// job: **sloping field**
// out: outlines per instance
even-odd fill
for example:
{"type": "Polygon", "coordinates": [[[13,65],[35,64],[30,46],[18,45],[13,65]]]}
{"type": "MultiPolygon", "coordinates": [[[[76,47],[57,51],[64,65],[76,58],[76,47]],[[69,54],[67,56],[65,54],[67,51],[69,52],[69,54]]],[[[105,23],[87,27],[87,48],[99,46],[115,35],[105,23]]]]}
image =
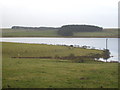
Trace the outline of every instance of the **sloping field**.
{"type": "MultiPolygon", "coordinates": [[[[63,37],[57,34],[57,32],[59,30],[29,30],[23,29],[24,30],[19,29],[21,30],[17,29],[19,30],[11,29],[2,29],[2,36],[5,37],[63,37]]],[[[118,29],[114,28],[116,29],[105,29],[101,32],[80,32],[74,33],[74,35],[70,37],[118,37],[118,29]]]]}
{"type": "Polygon", "coordinates": [[[117,88],[118,86],[118,64],[116,63],[93,62],[91,63],[73,63],[69,61],[71,60],[67,60],[47,59],[27,59],[11,58],[11,56],[18,56],[16,55],[23,56],[52,56],[56,55],[56,54],[61,56],[68,55],[71,53],[73,53],[76,55],[85,55],[92,52],[93,53],[101,53],[101,51],[97,50],[90,50],[78,48],[75,48],[69,49],[69,47],[63,46],[42,45],[34,44],[30,44],[12,43],[3,43],[3,47],[2,48],[3,52],[2,66],[3,74],[2,82],[3,88],[117,88]]]}

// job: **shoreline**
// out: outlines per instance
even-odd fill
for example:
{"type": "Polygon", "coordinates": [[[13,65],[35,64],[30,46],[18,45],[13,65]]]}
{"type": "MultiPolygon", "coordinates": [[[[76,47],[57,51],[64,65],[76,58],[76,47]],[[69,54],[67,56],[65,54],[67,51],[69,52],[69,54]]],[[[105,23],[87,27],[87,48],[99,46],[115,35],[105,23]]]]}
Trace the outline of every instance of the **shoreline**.
{"type": "MultiPolygon", "coordinates": [[[[26,44],[27,45],[28,44],[33,45],[37,44],[35,45],[49,45],[52,46],[50,45],[55,46],[63,46],[72,47],[68,45],[58,45],[46,44],[40,43],[42,44],[34,43],[27,43],[15,42],[0,42],[1,43],[5,43],[18,44],[26,44]]],[[[41,57],[36,56],[34,57],[25,57],[27,56],[20,57],[14,56],[14,58],[43,58],[41,57]]],[[[120,61],[117,60],[109,60],[106,62],[114,62],[115,63],[120,61]]],[[[101,50],[99,49],[91,49],[93,48],[89,49],[86,48],[86,50],[101,50]]],[[[83,48],[81,47],[74,47],[73,45],[73,48],[83,48]]],[[[103,59],[99,61],[105,62],[103,59]]],[[[101,51],[103,51],[102,49],[101,51]]],[[[45,58],[46,58],[46,57],[45,56],[45,58]]],[[[50,58],[49,57],[49,59],[50,59],[50,58]]]]}
{"type": "Polygon", "coordinates": [[[31,38],[29,37],[34,38],[34,37],[39,38],[120,38],[120,35],[119,37],[117,36],[68,36],[70,37],[66,36],[65,37],[59,36],[3,36],[0,38],[31,38]]]}

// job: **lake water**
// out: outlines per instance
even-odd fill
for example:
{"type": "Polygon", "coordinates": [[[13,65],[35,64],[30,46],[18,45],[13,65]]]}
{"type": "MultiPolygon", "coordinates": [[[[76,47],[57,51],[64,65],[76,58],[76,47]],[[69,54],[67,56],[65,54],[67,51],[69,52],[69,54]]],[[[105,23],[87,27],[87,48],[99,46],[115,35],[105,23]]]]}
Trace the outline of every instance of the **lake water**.
{"type": "MultiPolygon", "coordinates": [[[[37,38],[33,37],[29,38],[27,37],[25,38],[2,38],[1,37],[0,42],[14,42],[23,43],[27,43],[42,44],[47,44],[58,45],[56,44],[63,45],[71,45],[78,46],[82,46],[87,45],[85,46],[90,46],[90,48],[100,49],[102,50],[106,48],[106,38],[44,38],[46,37],[42,38],[36,37],[37,38]]],[[[118,61],[118,40],[120,40],[120,37],[119,39],[117,38],[108,38],[108,49],[109,49],[111,53],[111,56],[114,56],[109,59],[107,60],[110,61],[118,61]]]]}

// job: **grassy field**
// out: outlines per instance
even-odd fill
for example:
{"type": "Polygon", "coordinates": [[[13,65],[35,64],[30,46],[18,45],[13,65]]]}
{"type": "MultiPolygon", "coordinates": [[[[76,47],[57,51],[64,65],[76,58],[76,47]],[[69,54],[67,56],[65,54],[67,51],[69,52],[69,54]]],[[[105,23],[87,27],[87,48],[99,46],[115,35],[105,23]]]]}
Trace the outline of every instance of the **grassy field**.
{"type": "Polygon", "coordinates": [[[5,42],[1,45],[3,45],[3,55],[8,55],[12,57],[14,56],[18,56],[25,57],[23,56],[30,57],[28,56],[35,57],[55,57],[57,55],[61,57],[64,56],[69,56],[70,54],[74,54],[76,56],[85,56],[91,53],[96,54],[102,53],[102,50],[85,49],[81,48],[77,48],[65,46],[50,45],[40,44],[31,44],[15,43],[5,43],[5,42]]]}
{"type": "Polygon", "coordinates": [[[48,36],[59,36],[57,34],[57,30],[28,30],[24,29],[22,30],[8,29],[2,29],[2,36],[5,37],[36,37],[43,36],[41,37],[48,36]]]}
{"type": "Polygon", "coordinates": [[[117,88],[118,86],[118,64],[116,63],[93,62],[79,63],[74,63],[69,60],[49,59],[26,59],[14,58],[10,58],[13,56],[50,56],[54,57],[56,55],[64,56],[68,55],[72,53],[76,56],[78,55],[82,56],[83,55],[87,55],[90,53],[100,53],[103,51],[97,50],[90,50],[79,48],[74,48],[70,49],[69,47],[63,46],[44,45],[32,44],[11,43],[2,43],[3,47],[2,46],[3,52],[2,50],[3,56],[3,61],[2,59],[3,65],[2,64],[3,72],[3,79],[2,77],[3,88],[9,88],[7,87],[14,88],[117,88]]]}
{"type": "Polygon", "coordinates": [[[101,32],[85,32],[79,33],[81,32],[77,33],[74,33],[74,36],[90,36],[90,37],[94,36],[98,36],[103,37],[101,36],[106,37],[108,37],[106,36],[111,37],[117,36],[116,37],[118,36],[118,30],[116,29],[105,29],[101,32]]]}
{"type": "MultiPolygon", "coordinates": [[[[28,30],[24,29],[22,30],[8,29],[2,29],[2,36],[5,37],[62,37],[57,34],[57,30],[28,30]]],[[[73,33],[75,34],[71,37],[118,37],[118,30],[116,29],[105,29],[101,32],[83,32],[73,33]]]]}

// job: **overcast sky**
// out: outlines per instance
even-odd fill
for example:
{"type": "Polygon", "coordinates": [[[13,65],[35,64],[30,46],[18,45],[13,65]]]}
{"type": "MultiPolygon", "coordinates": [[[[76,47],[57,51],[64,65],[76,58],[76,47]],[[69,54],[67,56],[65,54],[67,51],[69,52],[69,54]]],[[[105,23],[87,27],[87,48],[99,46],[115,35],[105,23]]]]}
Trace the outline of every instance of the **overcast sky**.
{"type": "Polygon", "coordinates": [[[59,27],[63,25],[70,24],[82,24],[97,25],[105,28],[108,27],[118,27],[118,1],[120,0],[2,0],[0,5],[1,7],[2,12],[0,12],[2,16],[1,18],[2,20],[2,27],[10,27],[15,25],[22,26],[35,26],[37,27],[44,26],[59,27]]]}

